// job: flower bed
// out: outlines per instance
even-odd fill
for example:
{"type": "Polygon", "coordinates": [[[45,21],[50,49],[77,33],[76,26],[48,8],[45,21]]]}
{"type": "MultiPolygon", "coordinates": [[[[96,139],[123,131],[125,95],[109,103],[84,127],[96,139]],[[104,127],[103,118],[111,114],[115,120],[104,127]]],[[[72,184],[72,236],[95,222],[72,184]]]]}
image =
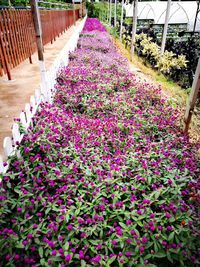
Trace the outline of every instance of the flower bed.
{"type": "Polygon", "coordinates": [[[198,266],[199,223],[198,212],[199,197],[197,190],[199,185],[198,176],[198,159],[194,149],[189,143],[187,137],[183,135],[175,125],[178,112],[168,105],[161,95],[160,89],[146,83],[137,83],[134,75],[129,72],[126,60],[118,53],[104,27],[95,19],[88,19],[78,43],[78,49],[70,55],[70,64],[62,70],[57,80],[57,91],[52,105],[43,104],[34,119],[34,125],[25,136],[19,148],[21,155],[20,159],[12,157],[10,170],[3,178],[1,194],[0,239],[0,266],[114,266],[198,266]]]}

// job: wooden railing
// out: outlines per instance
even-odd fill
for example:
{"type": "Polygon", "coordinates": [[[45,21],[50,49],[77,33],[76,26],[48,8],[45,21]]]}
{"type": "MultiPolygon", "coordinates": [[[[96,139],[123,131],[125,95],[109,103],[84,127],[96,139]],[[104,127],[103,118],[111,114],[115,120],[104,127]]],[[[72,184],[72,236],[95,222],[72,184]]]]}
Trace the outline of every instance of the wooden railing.
{"type": "MultiPolygon", "coordinates": [[[[31,56],[36,50],[36,43],[35,34],[31,10],[22,10],[6,9],[4,10],[0,10],[0,76],[7,74],[9,80],[11,80],[11,70],[25,60],[29,58],[30,63],[32,63],[31,56]]],[[[73,24],[73,10],[40,10],[42,34],[43,45],[55,41],[55,39],[73,24]]],[[[79,17],[79,10],[76,8],[75,13],[76,21],[79,17]]]]}

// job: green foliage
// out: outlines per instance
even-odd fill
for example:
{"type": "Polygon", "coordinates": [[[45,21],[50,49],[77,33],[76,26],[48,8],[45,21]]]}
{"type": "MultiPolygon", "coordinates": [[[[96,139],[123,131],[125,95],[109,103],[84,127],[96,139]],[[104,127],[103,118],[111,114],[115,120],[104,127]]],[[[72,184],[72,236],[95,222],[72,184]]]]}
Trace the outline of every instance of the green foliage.
{"type": "MultiPolygon", "coordinates": [[[[88,12],[88,17],[93,17],[98,18],[103,22],[104,22],[108,20],[109,12],[108,2],[104,2],[104,1],[102,2],[87,2],[86,5],[88,12]]],[[[120,20],[121,16],[121,4],[118,4],[117,7],[117,20],[120,20]]],[[[112,19],[114,16],[114,4],[112,4],[112,19]]]]}
{"type": "Polygon", "coordinates": [[[142,33],[138,35],[136,35],[136,50],[146,58],[150,63],[150,64],[154,66],[163,73],[165,74],[169,74],[172,69],[174,70],[178,70],[182,69],[186,67],[186,59],[184,55],[176,55],[175,53],[165,50],[165,51],[162,56],[160,49],[160,48],[156,43],[152,42],[152,38],[148,37],[147,36],[146,34],[142,33]]]}

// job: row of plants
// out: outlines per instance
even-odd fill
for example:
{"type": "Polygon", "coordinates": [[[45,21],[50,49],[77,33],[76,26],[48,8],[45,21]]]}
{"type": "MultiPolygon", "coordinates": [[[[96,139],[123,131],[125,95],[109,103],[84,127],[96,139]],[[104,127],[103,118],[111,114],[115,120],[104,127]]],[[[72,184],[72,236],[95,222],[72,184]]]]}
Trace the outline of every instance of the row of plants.
{"type": "Polygon", "coordinates": [[[199,173],[200,162],[196,152],[198,146],[189,144],[188,137],[181,132],[176,123],[179,112],[171,107],[169,102],[163,98],[160,88],[147,83],[138,81],[129,69],[127,60],[118,52],[106,30],[97,19],[88,19],[78,42],[77,50],[71,53],[69,65],[61,70],[57,80],[55,97],[52,104],[42,103],[31,125],[19,147],[20,157],[13,156],[9,158],[10,166],[8,172],[2,178],[0,200],[0,267],[40,266],[63,267],[68,266],[87,267],[96,266],[100,267],[135,266],[142,267],[199,266],[199,205],[200,201],[198,190],[200,186],[199,173]]]}

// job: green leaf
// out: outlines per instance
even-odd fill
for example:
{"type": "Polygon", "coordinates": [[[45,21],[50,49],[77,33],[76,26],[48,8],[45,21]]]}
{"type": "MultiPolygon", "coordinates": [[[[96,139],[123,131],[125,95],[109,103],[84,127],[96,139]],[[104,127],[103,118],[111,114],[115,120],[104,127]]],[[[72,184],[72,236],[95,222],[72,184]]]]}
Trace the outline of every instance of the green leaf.
{"type": "Polygon", "coordinates": [[[122,228],[126,228],[127,227],[126,224],[125,224],[121,222],[119,224],[122,228]]]}
{"type": "Polygon", "coordinates": [[[152,256],[152,254],[148,254],[144,257],[145,261],[146,259],[150,259],[152,256]]]}
{"type": "Polygon", "coordinates": [[[86,262],[83,260],[81,260],[81,267],[85,267],[86,266],[86,262]]]}
{"type": "Polygon", "coordinates": [[[64,250],[66,250],[67,251],[69,247],[69,242],[67,241],[64,246],[64,250]]]}
{"type": "Polygon", "coordinates": [[[45,259],[43,257],[40,261],[40,264],[43,266],[47,265],[46,264],[45,259]]]}
{"type": "Polygon", "coordinates": [[[156,252],[158,253],[154,254],[154,257],[161,258],[167,257],[165,256],[167,255],[163,252],[156,252]]]}
{"type": "Polygon", "coordinates": [[[172,264],[173,262],[173,258],[172,260],[171,255],[169,251],[167,251],[167,258],[172,264]]]}
{"type": "Polygon", "coordinates": [[[54,256],[56,257],[50,257],[49,259],[54,262],[62,261],[62,258],[60,257],[54,256]]]}
{"type": "Polygon", "coordinates": [[[21,248],[19,249],[24,248],[24,245],[22,243],[18,243],[15,247],[17,248],[21,248]]]}
{"type": "Polygon", "coordinates": [[[109,266],[113,263],[116,258],[116,256],[112,256],[107,262],[108,266],[109,266]]]}
{"type": "Polygon", "coordinates": [[[171,232],[168,238],[168,241],[173,241],[174,239],[174,232],[171,232]]]}
{"type": "Polygon", "coordinates": [[[43,247],[39,247],[39,251],[38,249],[39,253],[40,258],[43,258],[43,247]]]}

